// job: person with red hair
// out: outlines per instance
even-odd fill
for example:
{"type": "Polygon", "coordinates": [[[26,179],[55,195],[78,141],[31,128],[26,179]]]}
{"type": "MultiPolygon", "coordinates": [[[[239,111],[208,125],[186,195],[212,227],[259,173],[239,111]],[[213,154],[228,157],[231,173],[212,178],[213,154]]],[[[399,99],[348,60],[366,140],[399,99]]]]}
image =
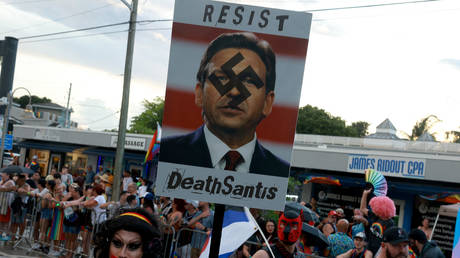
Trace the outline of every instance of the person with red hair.
{"type": "Polygon", "coordinates": [[[378,196],[371,199],[369,203],[370,209],[367,208],[367,200],[369,195],[374,189],[365,189],[363,193],[360,206],[360,209],[364,216],[367,216],[369,224],[366,228],[366,235],[368,236],[369,242],[368,248],[375,256],[381,244],[385,230],[393,226],[394,223],[392,219],[395,216],[396,210],[393,200],[392,200],[386,196],[378,196]]]}

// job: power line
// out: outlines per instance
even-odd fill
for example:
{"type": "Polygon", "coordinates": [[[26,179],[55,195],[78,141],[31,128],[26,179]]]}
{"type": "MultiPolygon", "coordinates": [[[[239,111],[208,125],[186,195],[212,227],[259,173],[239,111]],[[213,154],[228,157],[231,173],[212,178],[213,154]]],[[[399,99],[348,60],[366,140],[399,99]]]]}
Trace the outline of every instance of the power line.
{"type": "Polygon", "coordinates": [[[7,33],[14,32],[30,28],[45,24],[70,18],[74,17],[88,13],[111,6],[111,4],[106,4],[106,5],[82,11],[82,12],[75,13],[68,16],[58,17],[60,18],[53,19],[49,21],[44,22],[30,25],[15,29],[3,32],[2,33],[2,34],[7,33]]]}
{"type": "MultiPolygon", "coordinates": [[[[429,2],[442,1],[440,0],[414,0],[416,1],[411,1],[391,3],[386,3],[369,5],[355,6],[341,7],[333,8],[317,9],[307,10],[304,12],[317,12],[324,11],[339,10],[352,9],[363,8],[376,7],[407,4],[424,3],[429,2]]],[[[59,32],[30,36],[19,38],[17,39],[21,40],[34,38],[45,37],[64,34],[77,32],[84,31],[99,29],[108,27],[124,25],[129,23],[129,21],[123,22],[104,25],[90,27],[78,29],[59,32]]],[[[146,20],[136,21],[136,23],[143,24],[141,23],[163,22],[170,21],[174,21],[171,19],[159,19],[155,20],[146,20]]],[[[117,32],[108,32],[107,34],[122,32],[121,30],[117,32]]],[[[33,42],[38,42],[37,40],[33,42]]],[[[28,41],[31,42],[33,41],[28,41]]]]}
{"type": "MultiPolygon", "coordinates": [[[[72,36],[62,37],[47,39],[32,40],[20,41],[21,44],[31,43],[42,42],[67,39],[77,38],[90,37],[95,36],[112,34],[124,32],[126,32],[129,30],[125,29],[127,30],[122,30],[106,32],[97,33],[81,35],[72,36]]],[[[167,30],[171,30],[171,28],[153,28],[151,29],[138,29],[136,30],[137,32],[142,31],[150,31],[167,30]]]]}
{"type": "Polygon", "coordinates": [[[417,0],[415,1],[398,2],[392,3],[388,3],[376,4],[357,6],[340,7],[334,8],[317,9],[309,10],[304,11],[307,12],[315,12],[328,11],[337,10],[354,9],[363,8],[378,7],[385,6],[398,5],[409,4],[422,3],[431,2],[442,1],[440,0],[417,0]]]}
{"type": "Polygon", "coordinates": [[[125,25],[123,24],[127,24],[130,22],[122,22],[118,23],[104,25],[96,26],[84,28],[72,30],[57,32],[53,33],[43,34],[18,38],[20,40],[28,39],[33,38],[44,37],[58,35],[76,32],[83,31],[91,30],[109,27],[116,26],[125,25]]]}
{"type": "Polygon", "coordinates": [[[55,0],[33,0],[29,1],[21,1],[23,2],[13,1],[0,4],[1,5],[15,5],[20,4],[37,3],[42,2],[57,1],[55,0]]]}
{"type": "MultiPolygon", "coordinates": [[[[30,36],[19,38],[17,39],[21,40],[34,38],[45,37],[51,36],[64,34],[77,32],[84,31],[92,30],[109,27],[124,25],[129,23],[129,21],[125,21],[127,22],[122,22],[110,24],[96,26],[71,30],[58,32],[52,33],[43,34],[30,36]]],[[[135,23],[148,23],[157,22],[172,21],[172,19],[159,19],[155,20],[144,20],[138,21],[135,23]]]]}
{"type": "Polygon", "coordinates": [[[106,119],[111,117],[116,114],[120,112],[121,111],[117,111],[113,113],[112,113],[109,115],[103,117],[96,120],[94,120],[88,123],[85,124],[87,125],[92,124],[98,122],[99,122],[106,119]]]}

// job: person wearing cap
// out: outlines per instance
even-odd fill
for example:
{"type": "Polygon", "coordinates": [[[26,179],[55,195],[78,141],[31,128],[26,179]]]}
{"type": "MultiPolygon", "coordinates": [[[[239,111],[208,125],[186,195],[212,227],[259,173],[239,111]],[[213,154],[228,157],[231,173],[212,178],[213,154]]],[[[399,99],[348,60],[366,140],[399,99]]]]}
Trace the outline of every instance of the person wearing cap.
{"type": "Polygon", "coordinates": [[[137,258],[148,257],[159,258],[161,254],[160,232],[158,224],[154,217],[142,209],[132,209],[124,212],[115,218],[107,221],[101,225],[101,229],[96,235],[95,240],[94,257],[99,258],[110,258],[133,257],[137,258]]]}
{"type": "Polygon", "coordinates": [[[335,210],[331,210],[328,214],[327,218],[319,225],[319,227],[324,235],[327,237],[331,234],[337,232],[336,224],[337,218],[337,214],[335,210]]]}
{"type": "Polygon", "coordinates": [[[337,223],[337,232],[328,236],[329,244],[329,251],[330,249],[329,257],[337,257],[337,256],[346,252],[354,248],[354,246],[353,242],[350,237],[346,234],[348,232],[349,222],[345,219],[340,219],[337,223]]]}
{"type": "Polygon", "coordinates": [[[389,228],[384,232],[380,250],[377,253],[375,257],[378,258],[407,258],[409,254],[409,241],[408,236],[405,230],[399,227],[394,226],[389,228]]]}
{"type": "Polygon", "coordinates": [[[367,246],[366,236],[364,232],[359,232],[354,236],[353,240],[354,244],[354,248],[348,251],[347,252],[337,256],[337,258],[372,258],[372,254],[368,249],[367,251],[366,244],[367,246]]]}
{"type": "Polygon", "coordinates": [[[422,258],[445,258],[445,257],[440,248],[434,242],[430,241],[428,241],[426,235],[422,230],[418,229],[414,229],[410,232],[409,237],[410,245],[417,255],[417,257],[422,258]]]}

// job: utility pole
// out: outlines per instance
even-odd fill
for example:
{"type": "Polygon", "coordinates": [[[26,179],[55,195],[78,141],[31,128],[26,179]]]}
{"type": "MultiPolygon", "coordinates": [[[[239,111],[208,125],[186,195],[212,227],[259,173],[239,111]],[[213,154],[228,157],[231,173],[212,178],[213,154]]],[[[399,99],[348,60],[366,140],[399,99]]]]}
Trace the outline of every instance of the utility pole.
{"type": "Polygon", "coordinates": [[[0,97],[7,97],[7,108],[1,108],[0,113],[3,113],[3,122],[0,142],[0,168],[3,167],[3,158],[5,143],[5,138],[7,133],[9,120],[9,113],[12,100],[12,89],[14,76],[16,57],[17,53],[18,39],[11,37],[5,37],[5,40],[0,40],[0,97]]]}
{"type": "Polygon", "coordinates": [[[130,84],[132,67],[134,45],[136,28],[138,0],[133,0],[130,6],[125,1],[121,0],[126,4],[130,10],[130,19],[128,37],[124,74],[123,91],[119,123],[117,143],[113,186],[112,200],[118,201],[120,196],[120,189],[121,175],[123,171],[123,164],[125,140],[127,121],[129,101],[130,84]]]}
{"type": "Polygon", "coordinates": [[[71,95],[72,83],[70,83],[70,87],[69,88],[67,104],[66,109],[65,123],[64,126],[65,128],[69,128],[70,126],[70,116],[69,107],[70,97],[71,95]]]}

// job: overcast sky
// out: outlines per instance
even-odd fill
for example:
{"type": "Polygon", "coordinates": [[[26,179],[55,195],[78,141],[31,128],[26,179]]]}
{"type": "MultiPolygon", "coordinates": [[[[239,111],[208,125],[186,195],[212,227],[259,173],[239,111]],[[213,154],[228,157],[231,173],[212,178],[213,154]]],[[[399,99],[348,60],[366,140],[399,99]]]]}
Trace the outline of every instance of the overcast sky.
{"type": "MultiPolygon", "coordinates": [[[[228,2],[257,5],[300,11],[312,10],[313,17],[300,106],[311,104],[343,118],[349,123],[360,120],[370,122],[370,132],[375,132],[375,127],[386,118],[390,119],[398,130],[409,133],[416,121],[431,114],[437,115],[442,121],[434,128],[439,131],[438,138],[443,138],[443,130],[460,130],[460,34],[457,29],[460,22],[460,0],[421,1],[399,0],[331,0],[327,1],[309,0],[257,0],[235,1],[228,2]],[[334,10],[327,10],[341,7],[359,7],[334,10]],[[358,6],[381,5],[376,7],[360,7],[358,6]]],[[[16,65],[14,87],[26,87],[32,94],[49,98],[65,107],[70,83],[72,83],[71,105],[76,112],[71,116],[81,127],[96,130],[117,128],[121,100],[124,63],[126,53],[127,25],[49,37],[20,40],[16,65]]],[[[12,36],[17,38],[128,21],[130,11],[118,0],[0,0],[0,38],[12,36]]],[[[136,36],[129,113],[129,118],[142,112],[141,100],[164,96],[166,82],[172,22],[149,22],[138,24],[136,36]]],[[[139,0],[139,20],[172,19],[174,0],[139,0]]],[[[20,96],[26,93],[18,90],[15,95],[20,96]]]]}

